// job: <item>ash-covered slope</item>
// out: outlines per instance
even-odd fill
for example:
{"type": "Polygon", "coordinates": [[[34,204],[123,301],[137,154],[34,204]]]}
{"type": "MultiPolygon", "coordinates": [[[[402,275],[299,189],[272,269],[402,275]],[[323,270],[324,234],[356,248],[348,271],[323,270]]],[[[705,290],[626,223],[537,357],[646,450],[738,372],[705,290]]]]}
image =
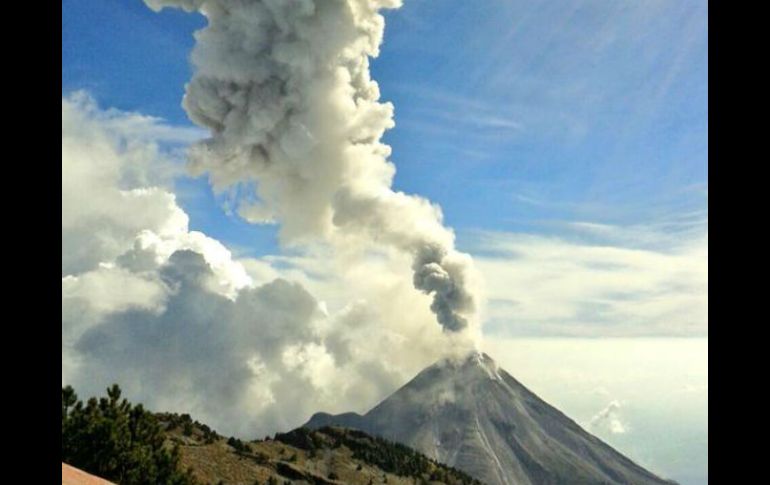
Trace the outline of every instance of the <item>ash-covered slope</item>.
{"type": "Polygon", "coordinates": [[[539,398],[502,369],[487,354],[475,353],[463,359],[441,361],[425,369],[408,383],[363,416],[353,413],[334,416],[323,413],[315,414],[305,426],[312,428],[334,425],[356,428],[410,446],[439,461],[463,470],[490,485],[613,484],[671,484],[642,468],[582,428],[562,413],[539,398]]]}

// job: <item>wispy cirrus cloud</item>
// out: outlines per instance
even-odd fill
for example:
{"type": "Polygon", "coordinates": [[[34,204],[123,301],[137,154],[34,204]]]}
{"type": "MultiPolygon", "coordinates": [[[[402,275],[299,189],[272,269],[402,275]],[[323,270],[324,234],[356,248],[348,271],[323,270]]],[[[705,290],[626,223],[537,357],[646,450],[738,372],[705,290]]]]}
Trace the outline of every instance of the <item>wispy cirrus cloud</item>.
{"type": "Polygon", "coordinates": [[[474,234],[470,248],[485,279],[488,304],[484,334],[530,336],[705,336],[708,332],[708,245],[706,224],[683,225],[674,230],[670,223],[661,225],[616,226],[582,222],[566,224],[567,231],[558,237],[534,234],[483,232],[474,234]]]}
{"type": "Polygon", "coordinates": [[[204,138],[208,136],[206,130],[193,126],[184,126],[171,124],[161,118],[136,112],[128,112],[112,108],[100,109],[89,92],[80,90],[71,93],[66,97],[70,102],[79,104],[92,120],[99,123],[102,128],[112,133],[119,133],[123,140],[130,140],[134,143],[165,143],[171,145],[186,145],[204,138]]]}
{"type": "Polygon", "coordinates": [[[516,112],[507,107],[498,105],[480,97],[474,97],[418,86],[408,86],[402,85],[397,87],[396,91],[414,98],[415,102],[403,108],[404,117],[399,117],[398,126],[402,128],[432,135],[461,136],[466,140],[481,142],[503,142],[520,136],[526,129],[526,125],[516,112]]]}

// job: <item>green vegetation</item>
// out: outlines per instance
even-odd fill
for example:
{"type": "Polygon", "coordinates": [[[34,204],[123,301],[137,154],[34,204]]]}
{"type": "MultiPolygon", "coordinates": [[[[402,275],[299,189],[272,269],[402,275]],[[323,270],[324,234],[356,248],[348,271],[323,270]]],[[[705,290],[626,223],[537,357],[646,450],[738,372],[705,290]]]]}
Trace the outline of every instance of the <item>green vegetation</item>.
{"type": "Polygon", "coordinates": [[[85,404],[79,400],[73,388],[69,386],[62,388],[62,461],[93,474],[122,485],[142,485],[153,484],[176,485],[197,485],[189,469],[183,472],[179,467],[180,457],[178,448],[164,446],[165,436],[157,419],[152,413],[145,411],[141,404],[134,406],[125,399],[120,400],[121,390],[116,384],[107,389],[107,397],[91,397],[85,404]]]}
{"type": "Polygon", "coordinates": [[[239,439],[231,437],[227,440],[227,444],[235,449],[236,452],[241,453],[251,453],[251,448],[248,443],[245,443],[239,439]]]}
{"type": "MultiPolygon", "coordinates": [[[[313,453],[318,449],[334,449],[344,446],[351,450],[355,459],[377,467],[385,472],[404,477],[412,477],[454,485],[482,485],[479,481],[459,470],[441,464],[406,446],[368,435],[362,431],[333,427],[325,427],[315,431],[305,428],[300,428],[284,434],[278,433],[273,439],[313,453]]],[[[385,475],[383,482],[387,482],[385,475]]]]}
{"type": "Polygon", "coordinates": [[[298,481],[315,485],[395,483],[393,475],[412,479],[415,484],[482,485],[464,473],[441,464],[405,446],[368,435],[360,431],[334,427],[326,427],[315,431],[303,428],[262,440],[243,441],[234,437],[222,437],[206,425],[193,420],[189,414],[161,413],[154,414],[121,398],[120,387],[114,385],[107,390],[107,396],[81,402],[70,386],[62,388],[62,461],[122,485],[228,485],[234,483],[252,483],[256,485],[289,485],[298,481]],[[339,464],[321,474],[317,465],[331,460],[339,464]]]}
{"type": "Polygon", "coordinates": [[[198,429],[198,435],[205,444],[211,444],[222,437],[208,426],[192,419],[189,414],[163,413],[156,413],[155,415],[158,419],[165,433],[180,428],[182,429],[182,434],[187,437],[192,437],[198,429]]]}

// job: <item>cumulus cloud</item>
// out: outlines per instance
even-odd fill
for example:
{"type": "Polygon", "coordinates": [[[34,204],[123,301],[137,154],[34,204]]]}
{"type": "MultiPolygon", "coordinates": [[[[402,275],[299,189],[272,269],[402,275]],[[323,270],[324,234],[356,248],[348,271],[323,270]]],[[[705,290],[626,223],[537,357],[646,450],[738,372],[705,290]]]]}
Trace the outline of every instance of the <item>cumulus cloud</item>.
{"type": "Polygon", "coordinates": [[[613,400],[603,409],[594,416],[590,422],[590,427],[593,431],[606,432],[614,434],[623,434],[628,431],[628,427],[621,419],[620,414],[621,404],[618,400],[613,400]]]}
{"type": "Polygon", "coordinates": [[[165,179],[171,165],[166,157],[160,156],[157,142],[139,143],[133,136],[130,142],[122,135],[125,124],[141,124],[140,119],[130,114],[117,115],[101,112],[87,94],[80,92],[62,100],[62,275],[73,275],[95,269],[100,262],[110,260],[124,251],[131,243],[136,232],[146,228],[163,235],[176,233],[187,224],[187,216],[176,207],[173,195],[161,190],[147,187],[145,182],[150,178],[159,181],[165,179]],[[98,235],[90,234],[87,228],[100,228],[98,235]]]}
{"type": "Polygon", "coordinates": [[[392,190],[395,168],[388,160],[391,148],[380,141],[385,131],[394,126],[392,104],[379,102],[379,86],[370,78],[369,59],[378,55],[385,23],[380,10],[400,7],[401,0],[349,0],[325,3],[310,0],[237,2],[221,0],[145,0],[150,8],[176,7],[204,14],[209,24],[195,34],[196,44],[191,57],[196,72],[187,87],[183,105],[192,121],[209,130],[211,136],[190,149],[191,167],[196,174],[206,173],[216,189],[237,187],[241,196],[239,213],[252,223],[279,223],[283,242],[293,244],[321,240],[347,252],[352,247],[364,252],[378,244],[410,254],[413,287],[431,296],[430,307],[444,331],[478,335],[477,303],[479,298],[470,258],[455,249],[453,231],[443,226],[440,209],[423,198],[392,190]]]}
{"type": "Polygon", "coordinates": [[[487,286],[488,302],[485,330],[488,334],[579,336],[705,336],[708,331],[708,250],[706,221],[688,223],[686,230],[678,231],[671,227],[641,226],[628,227],[593,224],[570,224],[560,237],[529,234],[484,232],[475,234],[470,246],[487,286]]]}
{"type": "MultiPolygon", "coordinates": [[[[84,396],[100,392],[112,382],[119,382],[129,397],[154,409],[188,412],[222,432],[251,437],[297,427],[317,411],[365,411],[451,347],[455,349],[452,332],[442,332],[429,310],[430,296],[414,291],[412,282],[402,276],[412,263],[410,255],[391,246],[364,251],[355,244],[342,251],[338,246],[318,244],[281,256],[237,260],[222,242],[188,228],[189,218],[170,189],[175,170],[175,142],[147,135],[151,130],[135,126],[148,120],[140,115],[100,109],[86,93],[77,93],[62,99],[62,257],[62,383],[74,385],[84,396]]],[[[168,126],[155,132],[167,135],[177,128],[168,126]]]]}
{"type": "Polygon", "coordinates": [[[321,316],[316,300],[301,286],[279,279],[255,288],[244,289],[232,300],[209,289],[207,281],[214,273],[201,254],[190,250],[177,250],[159,269],[158,276],[168,293],[161,312],[137,307],[114,312],[84,333],[75,345],[76,353],[89,361],[89,377],[102,381],[114,380],[123,384],[130,395],[158,396],[153,402],[167,409],[192,409],[199,415],[210,417],[220,415],[215,421],[229,427],[239,422],[238,431],[266,431],[263,420],[280,427],[290,426],[298,416],[290,403],[302,402],[323,384],[306,377],[306,373],[312,373],[318,363],[305,361],[284,365],[284,354],[295,348],[298,353],[314,346],[319,358],[327,355],[314,322],[321,316]],[[276,394],[280,394],[282,407],[274,406],[276,394]]]}

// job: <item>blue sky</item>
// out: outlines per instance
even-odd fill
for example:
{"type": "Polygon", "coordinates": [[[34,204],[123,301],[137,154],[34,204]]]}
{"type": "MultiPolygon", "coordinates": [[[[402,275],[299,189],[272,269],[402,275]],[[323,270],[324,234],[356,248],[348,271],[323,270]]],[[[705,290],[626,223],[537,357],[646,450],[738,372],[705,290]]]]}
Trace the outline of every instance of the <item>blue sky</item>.
{"type": "MultiPolygon", "coordinates": [[[[380,57],[372,62],[373,77],[379,82],[383,99],[395,103],[396,128],[385,134],[398,169],[395,189],[426,196],[443,207],[446,223],[458,231],[460,249],[470,244],[476,230],[564,235],[566,223],[580,221],[612,225],[657,224],[705,219],[707,202],[707,3],[701,1],[585,2],[484,0],[475,2],[411,0],[398,10],[387,12],[386,36],[380,57]]],[[[203,17],[167,9],[156,15],[140,2],[121,0],[63,0],[63,93],[86,88],[101,105],[160,117],[175,125],[191,125],[180,105],[185,82],[192,76],[187,59],[193,44],[192,32],[204,25],[203,17]]],[[[222,200],[214,200],[204,180],[179,181],[183,207],[192,215],[191,225],[254,256],[275,251],[275,228],[251,226],[233,216],[223,217],[222,200]]]]}

